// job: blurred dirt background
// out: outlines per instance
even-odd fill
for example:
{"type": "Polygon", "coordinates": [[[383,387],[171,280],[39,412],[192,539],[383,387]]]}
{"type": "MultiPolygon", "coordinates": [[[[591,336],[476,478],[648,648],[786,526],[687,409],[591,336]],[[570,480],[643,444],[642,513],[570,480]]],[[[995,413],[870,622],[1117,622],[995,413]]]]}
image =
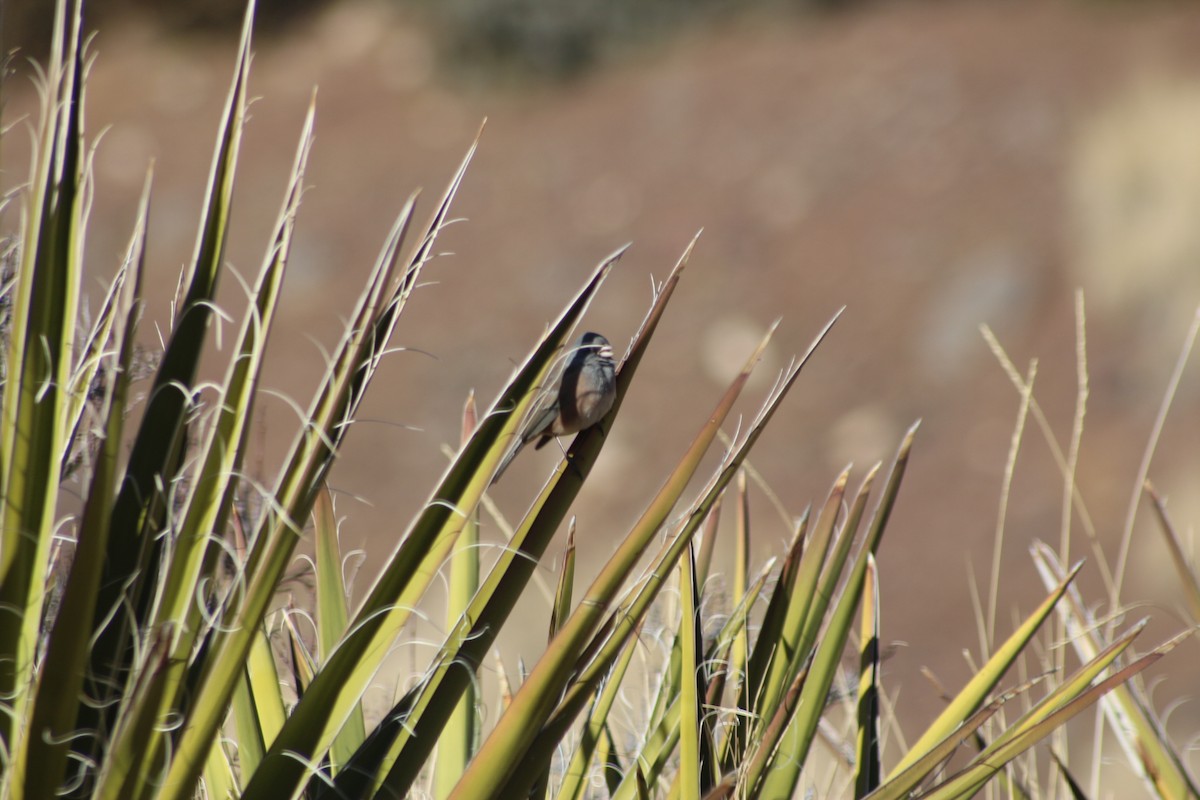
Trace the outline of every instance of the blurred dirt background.
{"type": "MultiPolygon", "coordinates": [[[[1002,476],[1020,399],[978,331],[989,324],[1022,372],[1039,358],[1036,394],[1065,450],[1077,396],[1075,288],[1086,298],[1089,399],[1079,467],[1080,488],[1109,559],[1115,558],[1147,438],[1200,297],[1200,5],[1183,3],[986,2],[863,4],[836,10],[772,5],[741,14],[712,14],[615,47],[580,41],[517,64],[477,43],[436,33],[446,17],[396,3],[350,0],[298,10],[257,41],[251,106],[227,258],[251,282],[261,260],[310,92],[319,84],[316,138],[299,230],[265,382],[303,407],[391,221],[412,189],[425,187],[422,218],[487,117],[480,148],[458,198],[456,223],[400,325],[392,354],[334,473],[345,543],[366,549],[360,589],[386,557],[446,462],[439,446],[457,441],[461,403],[472,387],[485,405],[597,260],[629,240],[634,242],[586,319],[623,350],[650,301],[651,276],[662,278],[698,228],[705,230],[653,348],[577,507],[584,559],[597,567],[657,488],[763,330],[779,315],[784,320],[743,408],[750,415],[776,373],[842,305],[849,306],[752,457],[793,513],[822,498],[840,467],[888,459],[908,424],[923,419],[910,471],[881,554],[885,639],[896,643],[883,677],[911,737],[940,706],[920,667],[956,688],[968,673],[961,651],[979,649],[969,585],[988,585],[1002,476]]],[[[217,119],[231,70],[234,34],[125,4],[103,16],[90,83],[88,127],[99,139],[88,251],[93,296],[115,268],[128,236],[147,163],[154,161],[148,320],[163,326],[179,269],[190,255],[217,119]]],[[[1026,551],[1033,540],[1059,543],[1063,482],[1041,435],[1031,425],[1018,461],[1000,567],[999,633],[1043,596],[1026,551]]],[[[1185,530],[1200,518],[1196,370],[1187,370],[1149,473],[1185,530]]],[[[1140,501],[1125,601],[1155,618],[1147,644],[1179,630],[1177,579],[1144,501],[1140,501]]],[[[36,95],[22,57],[6,84],[0,181],[7,192],[24,180],[36,95]]],[[[552,449],[522,456],[494,493],[514,521],[555,461],[552,449]]],[[[267,480],[298,422],[291,403],[262,405],[255,473],[267,480]]],[[[549,611],[531,601],[500,641],[508,652],[536,657],[549,611]]],[[[1195,643],[1188,643],[1159,671],[1158,706],[1194,690],[1195,643]]],[[[779,551],[788,529],[756,495],[756,563],[779,551]]],[[[1172,718],[1180,740],[1195,735],[1198,717],[1189,705],[1172,718]]],[[[244,307],[243,288],[227,280],[220,296],[232,314],[244,307]]],[[[1084,568],[1087,598],[1104,599],[1096,568],[1084,568]]],[[[1090,555],[1077,516],[1072,558],[1090,555]]],[[[227,351],[212,354],[210,375],[221,375],[227,351]]],[[[8,207],[3,227],[15,228],[17,208],[8,207]]],[[[415,664],[429,649],[411,644],[415,664]]],[[[432,623],[417,638],[436,639],[432,623]]]]}

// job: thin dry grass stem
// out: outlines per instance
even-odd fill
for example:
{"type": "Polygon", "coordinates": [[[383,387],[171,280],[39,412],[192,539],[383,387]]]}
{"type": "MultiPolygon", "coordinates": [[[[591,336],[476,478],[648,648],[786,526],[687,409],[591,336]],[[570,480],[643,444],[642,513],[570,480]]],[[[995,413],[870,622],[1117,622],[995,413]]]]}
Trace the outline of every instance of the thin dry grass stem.
{"type": "Polygon", "coordinates": [[[976,631],[980,639],[979,643],[981,655],[986,660],[990,655],[988,626],[983,607],[983,602],[972,561],[969,554],[964,553],[964,568],[967,579],[972,611],[975,618],[976,631]]]}
{"type": "MultiPolygon", "coordinates": [[[[1062,517],[1060,527],[1059,560],[1063,563],[1070,563],[1070,539],[1073,511],[1071,499],[1076,487],[1076,479],[1080,449],[1089,392],[1089,382],[1087,364],[1086,315],[1083,292],[1078,289],[1075,294],[1076,350],[1076,371],[1077,391],[1065,472],[1063,476],[1062,517]]],[[[1066,648],[1058,648],[1054,654],[1054,673],[1061,677],[1065,672],[1066,648]]],[[[1065,729],[1059,728],[1053,734],[1054,746],[1064,754],[1069,751],[1065,729]]],[[[1060,617],[1055,619],[1056,638],[1061,641],[1066,637],[1065,622],[1060,617]]]]}
{"type": "MultiPolygon", "coordinates": [[[[1148,475],[1149,467],[1164,427],[1167,414],[1176,395],[1188,360],[1200,330],[1200,308],[1198,308],[1186,335],[1150,434],[1134,484],[1134,488],[1127,510],[1115,573],[1115,579],[1110,596],[1111,611],[1115,611],[1118,606],[1127,566],[1137,508],[1148,475]]],[[[1106,630],[1106,635],[1110,637],[1117,622],[1114,616],[1106,630]]]]}
{"type": "Polygon", "coordinates": [[[902,752],[909,750],[909,744],[901,728],[896,710],[900,698],[901,687],[897,686],[894,694],[890,695],[882,687],[879,693],[881,713],[880,720],[883,726],[880,732],[880,743],[881,763],[884,756],[887,752],[893,738],[898,749],[902,752]]]}
{"type": "Polygon", "coordinates": [[[1072,514],[1071,498],[1074,491],[1080,448],[1089,393],[1089,381],[1087,360],[1086,319],[1083,291],[1077,289],[1075,297],[1076,327],[1076,368],[1077,390],[1071,436],[1067,459],[1067,473],[1064,477],[1064,483],[1060,537],[1059,558],[1064,563],[1071,563],[1069,549],[1072,514]]]}
{"type": "MultiPolygon", "coordinates": [[[[1073,484],[1071,493],[1072,503],[1092,547],[1093,553],[1106,588],[1112,593],[1115,584],[1112,571],[1100,545],[1095,525],[1084,501],[1078,486],[1073,484]]],[[[1030,399],[1030,410],[1061,473],[1065,477],[1067,473],[1067,459],[1058,443],[1042,408],[1035,398],[1030,399]]],[[[983,324],[980,331],[989,348],[1018,392],[1023,391],[1023,382],[1013,363],[1005,350],[989,327],[983,324]]]]}

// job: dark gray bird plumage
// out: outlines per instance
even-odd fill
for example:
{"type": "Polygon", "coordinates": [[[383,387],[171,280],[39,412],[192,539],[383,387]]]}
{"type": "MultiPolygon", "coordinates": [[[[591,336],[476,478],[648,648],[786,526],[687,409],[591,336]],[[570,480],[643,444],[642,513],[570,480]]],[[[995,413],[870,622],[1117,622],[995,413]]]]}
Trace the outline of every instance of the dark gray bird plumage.
{"type": "Polygon", "coordinates": [[[590,427],[602,419],[612,407],[616,395],[615,366],[611,344],[603,335],[588,331],[582,335],[571,350],[559,384],[530,414],[519,432],[515,443],[501,462],[493,481],[498,480],[507,467],[525,445],[536,438],[535,449],[539,449],[555,437],[572,434],[590,427]]]}

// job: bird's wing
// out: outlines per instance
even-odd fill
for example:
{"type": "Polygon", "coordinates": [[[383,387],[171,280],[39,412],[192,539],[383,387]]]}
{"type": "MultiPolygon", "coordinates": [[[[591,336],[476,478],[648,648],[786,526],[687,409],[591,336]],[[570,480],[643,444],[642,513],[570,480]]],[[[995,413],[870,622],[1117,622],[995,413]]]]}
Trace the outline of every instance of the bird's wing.
{"type": "Polygon", "coordinates": [[[493,485],[498,480],[510,464],[529,441],[540,436],[542,437],[535,446],[535,450],[541,447],[553,436],[548,432],[558,415],[556,404],[551,403],[547,407],[537,410],[518,433],[513,444],[500,463],[492,480],[493,485]]]}
{"type": "Polygon", "coordinates": [[[541,436],[534,449],[540,449],[553,435],[550,430],[559,414],[557,404],[551,404],[545,408],[540,410],[532,417],[521,433],[521,444],[525,443],[541,436]]]}

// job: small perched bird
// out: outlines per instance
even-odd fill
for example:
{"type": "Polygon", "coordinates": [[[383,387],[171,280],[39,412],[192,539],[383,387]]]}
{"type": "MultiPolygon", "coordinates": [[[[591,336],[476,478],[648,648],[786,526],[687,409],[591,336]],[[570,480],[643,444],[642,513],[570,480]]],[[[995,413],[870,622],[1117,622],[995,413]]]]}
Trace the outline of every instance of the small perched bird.
{"type": "Polygon", "coordinates": [[[575,433],[590,427],[602,419],[612,407],[616,393],[615,368],[613,350],[608,340],[598,333],[588,332],[583,334],[573,347],[556,391],[552,391],[530,414],[518,434],[517,440],[501,462],[493,481],[497,480],[524,446],[536,438],[535,449],[539,449],[553,438],[575,433]]]}

